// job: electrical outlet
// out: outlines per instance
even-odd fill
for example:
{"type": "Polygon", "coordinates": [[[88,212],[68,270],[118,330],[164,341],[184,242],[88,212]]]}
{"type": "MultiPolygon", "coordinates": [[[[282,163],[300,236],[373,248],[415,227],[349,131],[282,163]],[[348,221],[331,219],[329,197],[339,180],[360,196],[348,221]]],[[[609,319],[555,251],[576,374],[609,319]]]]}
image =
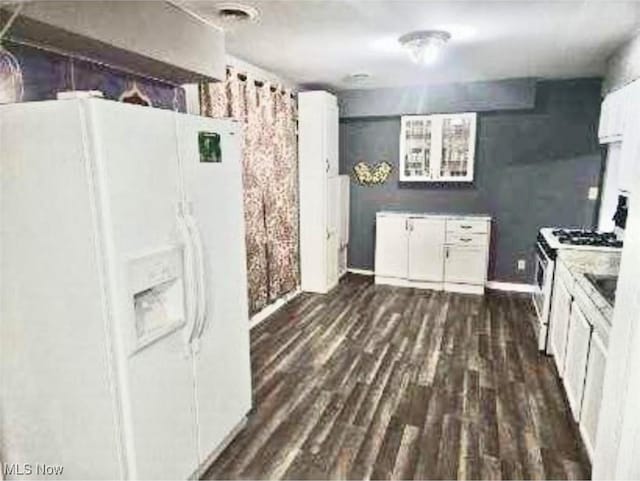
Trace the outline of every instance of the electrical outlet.
{"type": "Polygon", "coordinates": [[[517,263],[517,267],[519,271],[524,271],[526,267],[526,261],[523,259],[519,259],[517,263]]]}
{"type": "Polygon", "coordinates": [[[588,200],[597,200],[599,192],[599,190],[597,186],[592,186],[589,188],[588,195],[588,200]]]}

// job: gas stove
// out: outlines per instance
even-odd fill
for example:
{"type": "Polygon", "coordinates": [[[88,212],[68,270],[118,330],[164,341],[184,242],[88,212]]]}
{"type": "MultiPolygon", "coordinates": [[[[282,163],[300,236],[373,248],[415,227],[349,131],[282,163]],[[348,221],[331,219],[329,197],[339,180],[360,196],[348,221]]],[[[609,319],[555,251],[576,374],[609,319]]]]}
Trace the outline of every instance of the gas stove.
{"type": "Polygon", "coordinates": [[[544,352],[547,348],[547,337],[550,316],[552,293],[552,286],[554,281],[556,257],[559,250],[607,251],[612,252],[619,252],[623,244],[614,233],[602,232],[580,229],[552,228],[541,228],[538,234],[536,245],[535,272],[535,283],[536,287],[532,296],[538,319],[538,323],[534,324],[538,339],[538,349],[544,352]]]}
{"type": "Polygon", "coordinates": [[[623,247],[623,242],[617,238],[614,233],[582,229],[550,228],[542,228],[539,232],[537,239],[538,246],[551,258],[554,260],[558,249],[613,251],[618,251],[623,247]]]}
{"type": "Polygon", "coordinates": [[[599,232],[590,230],[574,229],[554,229],[551,233],[555,236],[560,244],[571,246],[583,246],[604,247],[621,248],[623,244],[621,240],[618,240],[615,234],[611,232],[599,232]]]}

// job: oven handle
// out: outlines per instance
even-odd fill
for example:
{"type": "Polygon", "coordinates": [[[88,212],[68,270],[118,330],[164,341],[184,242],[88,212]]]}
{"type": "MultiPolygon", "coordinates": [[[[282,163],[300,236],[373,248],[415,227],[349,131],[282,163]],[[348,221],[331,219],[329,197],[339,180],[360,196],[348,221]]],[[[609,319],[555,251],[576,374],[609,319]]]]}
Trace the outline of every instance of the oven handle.
{"type": "Polygon", "coordinates": [[[547,265],[551,260],[551,259],[547,254],[542,246],[539,242],[537,242],[535,248],[536,246],[536,254],[544,260],[545,265],[547,265]]]}

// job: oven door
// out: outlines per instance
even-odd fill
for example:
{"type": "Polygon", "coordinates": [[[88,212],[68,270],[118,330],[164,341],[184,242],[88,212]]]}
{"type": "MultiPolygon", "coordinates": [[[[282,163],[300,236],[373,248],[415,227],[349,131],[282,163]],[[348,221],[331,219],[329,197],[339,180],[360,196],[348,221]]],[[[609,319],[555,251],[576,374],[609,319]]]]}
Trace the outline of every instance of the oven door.
{"type": "Polygon", "coordinates": [[[539,244],[536,244],[535,273],[535,288],[533,296],[533,301],[539,318],[541,318],[544,304],[545,283],[547,270],[550,263],[550,259],[546,255],[539,244]]]}
{"type": "Polygon", "coordinates": [[[545,252],[540,244],[536,244],[535,285],[535,289],[532,297],[534,306],[538,317],[538,322],[535,328],[538,339],[538,348],[542,351],[546,350],[546,345],[549,317],[553,279],[555,263],[545,252]]]}

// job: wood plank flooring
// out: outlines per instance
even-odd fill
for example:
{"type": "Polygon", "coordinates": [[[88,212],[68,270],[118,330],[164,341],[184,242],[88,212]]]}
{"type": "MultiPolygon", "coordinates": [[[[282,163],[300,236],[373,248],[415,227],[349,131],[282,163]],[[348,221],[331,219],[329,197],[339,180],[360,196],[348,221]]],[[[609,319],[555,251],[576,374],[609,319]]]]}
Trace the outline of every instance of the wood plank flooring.
{"type": "Polygon", "coordinates": [[[571,416],[551,359],[538,354],[530,321],[534,315],[528,296],[490,292],[484,297],[374,285],[369,277],[349,275],[328,295],[303,294],[251,331],[254,407],[247,425],[204,475],[211,479],[589,479],[590,465],[571,416]]]}

